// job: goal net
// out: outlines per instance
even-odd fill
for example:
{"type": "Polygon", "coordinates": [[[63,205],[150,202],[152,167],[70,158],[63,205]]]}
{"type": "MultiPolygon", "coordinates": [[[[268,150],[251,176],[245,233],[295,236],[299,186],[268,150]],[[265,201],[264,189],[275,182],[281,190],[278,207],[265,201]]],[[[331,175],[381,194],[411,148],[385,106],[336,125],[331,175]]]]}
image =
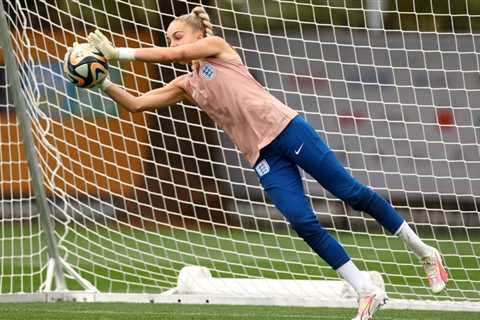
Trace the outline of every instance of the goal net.
{"type": "MultiPolygon", "coordinates": [[[[294,286],[302,281],[337,283],[339,277],[293,231],[264,194],[251,167],[220,128],[198,107],[182,103],[160,111],[132,114],[122,109],[99,91],[79,89],[69,83],[62,73],[63,56],[74,42],[86,42],[86,35],[98,27],[119,47],[166,46],[165,30],[174,17],[189,12],[199,1],[153,0],[80,1],[8,0],[4,3],[11,41],[22,87],[9,89],[5,65],[0,65],[0,293],[2,298],[48,290],[49,259],[17,123],[11,90],[20,90],[25,99],[60,258],[102,294],[174,294],[182,267],[199,266],[198,277],[253,280],[248,288],[232,280],[234,291],[247,298],[263,294],[261,279],[291,281],[294,286]]],[[[306,174],[302,174],[306,193],[321,223],[341,242],[360,269],[380,272],[390,299],[460,303],[479,309],[480,300],[480,91],[479,56],[480,4],[472,0],[314,1],[253,1],[211,0],[202,2],[214,24],[216,34],[223,37],[236,49],[254,77],[274,95],[309,121],[352,175],[384,196],[426,242],[441,250],[451,277],[447,291],[435,297],[426,287],[423,270],[416,258],[398,239],[379,227],[371,217],[347,207],[306,174]]],[[[162,86],[189,70],[181,64],[111,63],[110,79],[137,95],[162,86]]],[[[67,272],[66,284],[69,290],[84,290],[67,272]]],[[[290,294],[280,286],[270,284],[281,295],[290,294]]],[[[195,286],[195,276],[186,282],[195,286]]]]}

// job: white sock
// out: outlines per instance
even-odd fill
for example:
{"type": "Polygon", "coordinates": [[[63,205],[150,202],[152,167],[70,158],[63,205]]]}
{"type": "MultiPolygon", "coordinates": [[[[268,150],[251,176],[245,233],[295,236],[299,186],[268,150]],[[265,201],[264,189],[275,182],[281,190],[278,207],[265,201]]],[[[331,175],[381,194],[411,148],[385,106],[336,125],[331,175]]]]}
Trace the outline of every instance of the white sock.
{"type": "Polygon", "coordinates": [[[425,257],[431,255],[432,251],[432,248],[424,243],[418,236],[410,227],[406,222],[404,222],[400,227],[395,234],[399,236],[404,242],[420,259],[425,257]]]}
{"type": "Polygon", "coordinates": [[[375,287],[375,286],[369,277],[365,274],[361,272],[351,260],[350,260],[335,271],[346,281],[346,282],[350,284],[359,295],[366,292],[372,291],[375,287]]]}

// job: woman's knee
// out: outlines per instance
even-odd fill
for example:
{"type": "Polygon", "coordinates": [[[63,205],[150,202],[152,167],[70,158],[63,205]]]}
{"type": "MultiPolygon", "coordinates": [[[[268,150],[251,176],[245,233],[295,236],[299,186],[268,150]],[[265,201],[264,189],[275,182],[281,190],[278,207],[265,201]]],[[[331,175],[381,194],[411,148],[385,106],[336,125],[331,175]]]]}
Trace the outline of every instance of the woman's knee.
{"type": "Polygon", "coordinates": [[[308,242],[311,238],[317,238],[323,234],[326,234],[326,230],[322,227],[320,223],[313,214],[301,219],[291,220],[289,221],[291,225],[293,230],[295,230],[298,235],[302,238],[308,242]]]}
{"type": "Polygon", "coordinates": [[[374,195],[374,191],[368,187],[358,182],[354,183],[349,191],[339,196],[345,202],[354,209],[358,211],[365,211],[374,195]]]}

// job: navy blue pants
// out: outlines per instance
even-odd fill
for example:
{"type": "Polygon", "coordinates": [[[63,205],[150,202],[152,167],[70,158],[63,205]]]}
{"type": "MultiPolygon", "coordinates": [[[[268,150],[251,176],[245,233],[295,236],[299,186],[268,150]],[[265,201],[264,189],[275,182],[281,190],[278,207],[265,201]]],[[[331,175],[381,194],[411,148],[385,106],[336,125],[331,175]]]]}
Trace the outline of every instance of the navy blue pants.
{"type": "Polygon", "coordinates": [[[356,210],[365,212],[372,216],[391,233],[395,233],[399,228],[404,220],[391,205],[370,188],[362,184],[353,178],[336,158],[333,153],[311,126],[298,115],[288,125],[277,138],[261,150],[260,156],[255,166],[255,170],[264,189],[270,199],[289,222],[298,235],[306,241],[311,248],[335,270],[347,262],[349,258],[344,249],[319,223],[305,194],[298,166],[304,170],[318,181],[324,188],[356,210]]]}

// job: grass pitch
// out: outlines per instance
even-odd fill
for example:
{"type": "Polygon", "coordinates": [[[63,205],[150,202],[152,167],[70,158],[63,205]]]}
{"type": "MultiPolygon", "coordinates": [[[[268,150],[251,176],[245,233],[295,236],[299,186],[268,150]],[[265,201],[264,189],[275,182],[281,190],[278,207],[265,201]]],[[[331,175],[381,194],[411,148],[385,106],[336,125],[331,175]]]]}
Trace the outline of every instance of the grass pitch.
{"type": "MultiPolygon", "coordinates": [[[[335,277],[334,272],[310,250],[302,240],[281,234],[260,234],[252,232],[208,233],[162,229],[155,233],[126,230],[119,231],[82,229],[67,234],[62,245],[76,254],[66,257],[76,269],[102,292],[132,292],[159,293],[175,285],[179,270],[186,265],[203,265],[214,271],[214,276],[232,277],[239,274],[251,277],[273,277],[288,278],[294,273],[299,280],[306,274],[319,279],[326,276],[335,277]]],[[[356,311],[352,309],[252,306],[222,306],[214,305],[95,303],[30,303],[0,304],[0,320],[54,320],[58,319],[79,320],[169,319],[176,320],[192,319],[227,320],[257,320],[316,319],[327,320],[352,319],[356,311]]],[[[421,266],[413,261],[398,239],[388,239],[381,235],[353,234],[339,230],[334,234],[363,269],[383,272],[390,298],[433,298],[423,282],[421,266]]],[[[44,246],[36,225],[4,224],[0,231],[6,240],[0,243],[0,256],[3,260],[0,276],[0,289],[2,293],[17,292],[36,292],[45,277],[46,250],[38,250],[44,246]]],[[[441,234],[428,237],[447,256],[445,260],[451,276],[447,295],[444,293],[434,298],[480,301],[480,278],[478,257],[480,253],[480,239],[479,235],[441,234]]],[[[480,313],[416,311],[387,309],[378,311],[375,320],[480,320],[480,313]]],[[[77,282],[66,280],[71,290],[80,290],[77,282]]]]}
{"type": "MultiPolygon", "coordinates": [[[[310,320],[316,319],[323,320],[352,319],[356,311],[351,309],[283,307],[234,306],[192,305],[144,304],[100,303],[26,303],[24,304],[0,304],[0,320],[8,320],[58,320],[62,319],[75,320],[148,320],[152,319],[173,320],[251,320],[255,319],[262,320],[297,320],[301,319],[310,320]]],[[[380,310],[376,315],[375,319],[382,320],[436,320],[440,319],[451,320],[476,320],[480,318],[480,313],[418,311],[380,310]]]]}

